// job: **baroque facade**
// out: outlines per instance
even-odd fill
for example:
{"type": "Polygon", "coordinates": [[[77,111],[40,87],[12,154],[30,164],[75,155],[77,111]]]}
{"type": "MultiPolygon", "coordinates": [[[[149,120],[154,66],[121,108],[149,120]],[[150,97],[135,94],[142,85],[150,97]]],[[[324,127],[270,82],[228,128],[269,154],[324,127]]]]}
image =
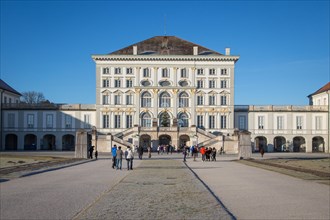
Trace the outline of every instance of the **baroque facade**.
{"type": "MultiPolygon", "coordinates": [[[[110,146],[114,144],[126,146],[139,145],[150,146],[155,150],[159,144],[171,144],[179,147],[184,144],[191,145],[197,144],[219,148],[224,147],[227,153],[238,153],[238,130],[248,130],[251,134],[252,149],[257,152],[261,146],[269,152],[280,151],[329,152],[329,99],[330,83],[308,96],[311,105],[305,106],[239,106],[234,103],[235,64],[241,57],[230,54],[230,48],[226,48],[223,54],[173,36],[156,36],[108,54],[91,56],[96,65],[96,103],[91,105],[74,104],[70,105],[51,104],[37,105],[28,105],[21,103],[10,103],[2,97],[1,114],[3,119],[1,125],[1,150],[74,150],[76,134],[80,129],[88,130],[89,144],[96,146],[99,151],[110,151],[110,146]]],[[[8,87],[1,86],[2,91],[7,91],[8,87]]],[[[16,98],[21,94],[15,92],[16,98]]]]}

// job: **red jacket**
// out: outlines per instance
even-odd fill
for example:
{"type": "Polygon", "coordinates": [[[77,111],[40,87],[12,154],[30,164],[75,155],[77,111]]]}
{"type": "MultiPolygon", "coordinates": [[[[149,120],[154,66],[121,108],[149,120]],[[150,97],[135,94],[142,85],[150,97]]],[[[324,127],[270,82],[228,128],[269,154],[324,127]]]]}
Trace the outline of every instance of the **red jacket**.
{"type": "Polygon", "coordinates": [[[206,150],[203,146],[200,150],[201,155],[202,154],[205,154],[206,150]]]}

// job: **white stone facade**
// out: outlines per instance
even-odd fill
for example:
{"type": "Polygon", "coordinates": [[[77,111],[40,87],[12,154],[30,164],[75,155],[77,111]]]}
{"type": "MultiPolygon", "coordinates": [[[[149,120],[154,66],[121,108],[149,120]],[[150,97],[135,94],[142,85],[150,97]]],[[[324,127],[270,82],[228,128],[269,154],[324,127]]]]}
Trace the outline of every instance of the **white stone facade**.
{"type": "Polygon", "coordinates": [[[248,130],[251,134],[252,149],[257,152],[261,146],[268,152],[278,151],[329,152],[329,83],[309,96],[310,106],[238,106],[234,104],[235,65],[240,57],[231,55],[229,47],[222,54],[175,37],[158,36],[135,44],[109,54],[92,56],[96,66],[96,103],[91,105],[74,104],[70,105],[45,104],[41,105],[7,104],[1,105],[1,150],[73,150],[77,132],[84,128],[88,133],[88,144],[96,146],[99,151],[108,152],[113,144],[125,146],[141,145],[146,146],[151,145],[155,150],[159,144],[170,144],[177,147],[196,144],[217,148],[224,147],[227,153],[238,153],[238,130],[248,130]]]}

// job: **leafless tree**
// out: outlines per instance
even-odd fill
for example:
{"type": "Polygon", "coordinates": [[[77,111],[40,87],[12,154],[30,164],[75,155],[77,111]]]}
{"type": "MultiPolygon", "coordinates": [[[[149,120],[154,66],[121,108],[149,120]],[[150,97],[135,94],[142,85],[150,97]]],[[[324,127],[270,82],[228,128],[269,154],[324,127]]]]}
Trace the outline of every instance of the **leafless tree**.
{"type": "Polygon", "coordinates": [[[32,104],[37,104],[45,102],[46,100],[43,94],[44,93],[33,91],[26,91],[28,92],[23,92],[22,94],[21,101],[25,103],[32,104]]]}

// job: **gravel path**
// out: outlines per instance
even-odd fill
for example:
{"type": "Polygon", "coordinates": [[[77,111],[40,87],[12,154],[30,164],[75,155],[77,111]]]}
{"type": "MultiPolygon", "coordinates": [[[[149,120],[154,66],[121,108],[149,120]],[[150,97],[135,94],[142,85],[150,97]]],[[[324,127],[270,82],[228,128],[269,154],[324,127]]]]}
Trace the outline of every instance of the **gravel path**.
{"type": "Polygon", "coordinates": [[[171,159],[163,160],[152,159],[150,160],[143,160],[139,167],[131,171],[122,170],[117,172],[131,172],[122,181],[107,191],[92,204],[80,213],[76,215],[74,219],[173,219],[235,219],[212,195],[206,188],[185,165],[181,160],[175,160],[171,159]]]}

